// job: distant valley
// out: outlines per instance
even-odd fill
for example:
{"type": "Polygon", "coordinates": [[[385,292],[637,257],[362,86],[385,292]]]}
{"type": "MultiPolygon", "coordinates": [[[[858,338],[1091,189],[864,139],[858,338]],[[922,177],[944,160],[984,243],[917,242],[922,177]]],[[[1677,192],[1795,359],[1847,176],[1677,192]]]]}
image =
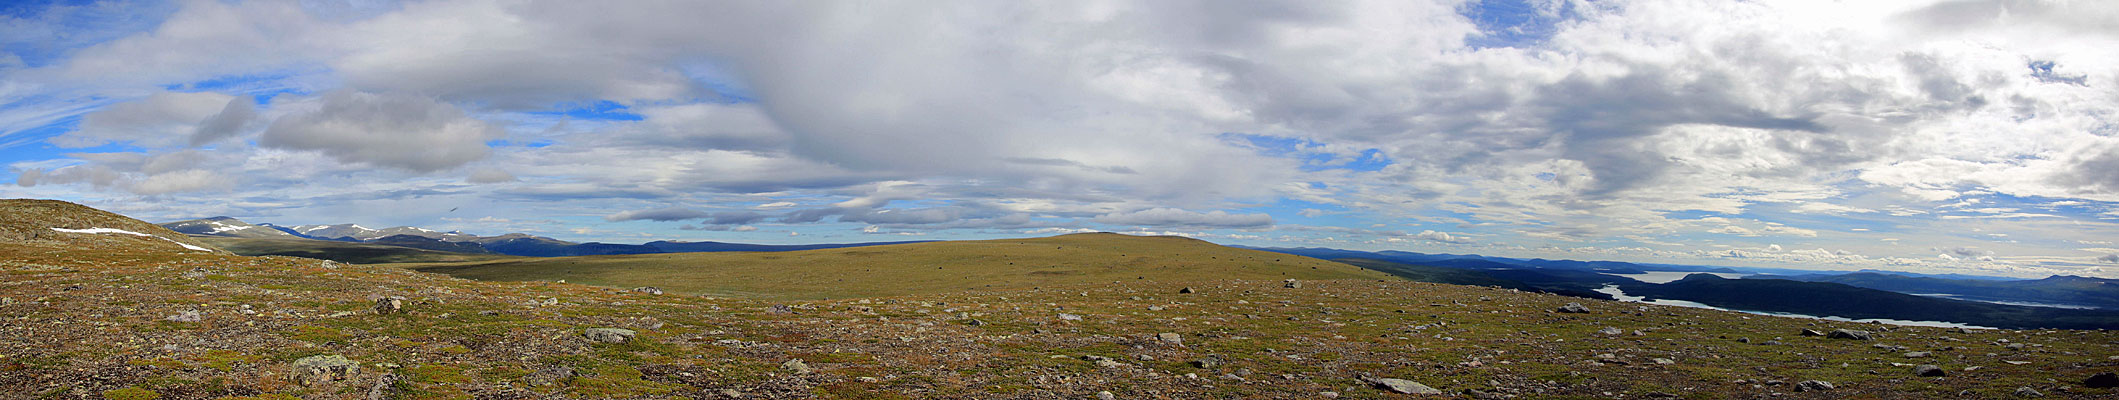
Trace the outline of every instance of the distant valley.
{"type": "Polygon", "coordinates": [[[1311,248],[1266,248],[1271,251],[1338,261],[1421,281],[1503,287],[1614,301],[1614,292],[1651,300],[1676,300],[1725,309],[1847,318],[1942,322],[2000,328],[2119,329],[2119,280],[2068,276],[2057,276],[2033,280],[2014,280],[1991,277],[1922,275],[1873,271],[1842,272],[1694,266],[1597,261],[1525,259],[1471,255],[1427,254],[1393,251],[1372,252],[1311,248]],[[2068,307],[2034,306],[2029,304],[2054,304],[2068,307]]]}

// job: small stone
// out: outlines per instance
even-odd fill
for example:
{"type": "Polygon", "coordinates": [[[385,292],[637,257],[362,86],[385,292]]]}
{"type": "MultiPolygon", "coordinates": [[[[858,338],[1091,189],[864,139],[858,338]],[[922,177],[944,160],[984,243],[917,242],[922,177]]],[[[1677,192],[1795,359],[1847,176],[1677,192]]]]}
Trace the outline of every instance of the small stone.
{"type": "Polygon", "coordinates": [[[1868,340],[1872,339],[1871,333],[1867,331],[1842,329],[1835,329],[1826,335],[1827,338],[1834,339],[1868,340]]]}
{"type": "Polygon", "coordinates": [[[2043,397],[2044,394],[2030,387],[2019,387],[2012,393],[2018,397],[2043,397]]]}
{"type": "Polygon", "coordinates": [[[1112,392],[1108,391],[1099,391],[1096,395],[1098,399],[1103,400],[1113,400],[1117,397],[1112,392]]]}
{"type": "Polygon", "coordinates": [[[376,300],[373,309],[376,314],[384,314],[401,313],[403,310],[403,299],[396,297],[384,297],[376,300]]]}
{"type": "Polygon", "coordinates": [[[795,313],[790,306],[783,304],[777,304],[769,307],[767,314],[786,315],[795,313]]]}
{"type": "Polygon", "coordinates": [[[656,287],[640,287],[632,289],[633,292],[648,294],[651,295],[660,295],[665,294],[663,290],[656,287]]]}
{"type": "Polygon", "coordinates": [[[1061,313],[1057,315],[1059,319],[1065,321],[1078,321],[1083,318],[1079,315],[1069,314],[1065,313],[1061,313]]]}
{"type": "Polygon", "coordinates": [[[2087,387],[2094,388],[2108,388],[2119,387],[2119,375],[2111,372],[2105,372],[2093,375],[2083,381],[2082,384],[2087,387]]]}
{"type": "Polygon", "coordinates": [[[1284,288],[1300,288],[1302,287],[1300,282],[1294,279],[1285,279],[1284,282],[1284,288]]]}
{"type": "Polygon", "coordinates": [[[1910,358],[1922,358],[1930,356],[1931,353],[1927,352],[1907,352],[1903,354],[1903,357],[1910,358]]]}
{"type": "Polygon", "coordinates": [[[359,368],[359,364],[339,355],[318,355],[298,359],[293,364],[294,375],[298,381],[309,384],[349,380],[357,373],[359,368]]]}
{"type": "Polygon", "coordinates": [[[1319,395],[1320,397],[1330,399],[1338,398],[1341,395],[1337,392],[1328,391],[1324,392],[1320,392],[1319,395]]]}
{"type": "Polygon", "coordinates": [[[1824,333],[1815,330],[1809,329],[1804,329],[1800,331],[1800,336],[1824,336],[1824,333]]]}
{"type": "Polygon", "coordinates": [[[1796,383],[1797,390],[1801,392],[1820,391],[1827,391],[1835,389],[1834,385],[1829,382],[1817,380],[1807,380],[1796,383]]]}
{"type": "Polygon", "coordinates": [[[1409,380],[1390,378],[1380,378],[1372,381],[1377,388],[1403,394],[1442,394],[1445,392],[1409,380]]]}
{"type": "Polygon", "coordinates": [[[590,328],[583,331],[584,337],[593,342],[604,343],[623,343],[632,339],[637,334],[633,330],[617,328],[590,328]]]}
{"type": "Polygon", "coordinates": [[[551,366],[532,373],[528,376],[528,382],[533,386],[541,386],[562,384],[576,375],[573,369],[565,366],[551,366]]]}
{"type": "Polygon", "coordinates": [[[733,389],[720,389],[720,394],[725,397],[732,398],[741,398],[745,395],[743,393],[737,390],[733,389]]]}
{"type": "Polygon", "coordinates": [[[1195,290],[1189,287],[1186,287],[1181,289],[1178,293],[1183,294],[1190,294],[1195,293],[1195,290]]]}
{"type": "Polygon", "coordinates": [[[798,374],[807,374],[814,371],[800,359],[789,359],[781,365],[782,369],[798,374]]]}
{"type": "Polygon", "coordinates": [[[1941,377],[1947,375],[1946,371],[1936,365],[1928,364],[1923,364],[1914,367],[1913,372],[1915,375],[1923,377],[1941,377]]]}
{"type": "Polygon", "coordinates": [[[1613,327],[1606,327],[1598,331],[1599,334],[1613,336],[1620,335],[1624,333],[1623,331],[1617,328],[1613,327]]]}
{"type": "Polygon", "coordinates": [[[1591,310],[1578,303],[1571,302],[1556,309],[1557,312],[1564,313],[1589,313],[1591,310]]]}
{"type": "Polygon", "coordinates": [[[1667,358],[1652,358],[1651,361],[1656,364],[1663,365],[1668,365],[1676,363],[1674,360],[1667,358]]]}

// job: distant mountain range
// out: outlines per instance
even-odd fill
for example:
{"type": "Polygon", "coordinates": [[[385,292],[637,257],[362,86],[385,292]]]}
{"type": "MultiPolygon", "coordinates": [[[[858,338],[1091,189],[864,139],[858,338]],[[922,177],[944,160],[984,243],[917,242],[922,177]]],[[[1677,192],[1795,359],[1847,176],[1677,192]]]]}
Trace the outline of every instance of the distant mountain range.
{"type": "Polygon", "coordinates": [[[1935,275],[1874,271],[1827,272],[1770,268],[1738,268],[1616,262],[1505,258],[1475,255],[1427,254],[1397,251],[1373,252],[1316,248],[1261,248],[1270,251],[1338,261],[1419,281],[1489,286],[1610,300],[1618,299],[1613,293],[1657,299],[1681,300],[1736,310],[1842,317],[1954,322],[1987,327],[2021,328],[2119,329],[2119,280],[2066,276],[2029,280],[1957,275],[1935,275]],[[1686,277],[1663,284],[1627,277],[1649,272],[1687,272],[1686,277]],[[1713,274],[1748,274],[1740,279],[1729,279],[1713,274]],[[2066,305],[2076,309],[2049,306],[2066,305]]]}
{"type": "Polygon", "coordinates": [[[921,242],[910,241],[791,245],[773,245],[696,241],[658,241],[642,244],[578,243],[520,233],[513,233],[496,236],[483,236],[456,231],[441,231],[409,226],[375,229],[352,224],[283,226],[267,223],[253,224],[234,218],[223,216],[163,223],[158,225],[177,232],[195,236],[252,239],[301,239],[386,245],[428,250],[475,254],[493,254],[535,257],[740,251],[772,252],[852,247],[921,242]]]}

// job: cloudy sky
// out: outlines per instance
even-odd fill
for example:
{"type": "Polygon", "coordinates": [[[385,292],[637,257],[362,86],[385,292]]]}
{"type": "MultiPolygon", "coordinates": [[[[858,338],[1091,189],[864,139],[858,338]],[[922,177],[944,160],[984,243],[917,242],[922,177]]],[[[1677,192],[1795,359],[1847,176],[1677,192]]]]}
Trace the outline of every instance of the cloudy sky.
{"type": "Polygon", "coordinates": [[[458,0],[412,1],[194,1],[9,3],[0,14],[0,197],[61,198],[158,222],[221,215],[277,224],[411,225],[484,234],[524,232],[578,241],[704,240],[781,243],[1016,237],[1091,230],[1186,235],[1222,243],[1708,264],[2034,276],[2059,273],[2119,278],[2119,51],[2119,1],[1673,1],[1451,0],[1329,1],[778,2],[458,0]]]}

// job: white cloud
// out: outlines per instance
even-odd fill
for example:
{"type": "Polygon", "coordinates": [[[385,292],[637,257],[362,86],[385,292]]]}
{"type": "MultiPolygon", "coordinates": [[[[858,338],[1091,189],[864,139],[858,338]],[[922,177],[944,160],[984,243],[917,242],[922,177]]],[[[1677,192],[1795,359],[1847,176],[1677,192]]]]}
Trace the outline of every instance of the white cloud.
{"type": "Polygon", "coordinates": [[[1124,213],[1114,213],[1097,216],[1092,221],[1103,224],[1148,227],[1234,228],[1242,229],[1270,227],[1274,224],[1271,216],[1266,214],[1233,214],[1218,210],[1203,213],[1171,208],[1154,208],[1124,213]]]}

